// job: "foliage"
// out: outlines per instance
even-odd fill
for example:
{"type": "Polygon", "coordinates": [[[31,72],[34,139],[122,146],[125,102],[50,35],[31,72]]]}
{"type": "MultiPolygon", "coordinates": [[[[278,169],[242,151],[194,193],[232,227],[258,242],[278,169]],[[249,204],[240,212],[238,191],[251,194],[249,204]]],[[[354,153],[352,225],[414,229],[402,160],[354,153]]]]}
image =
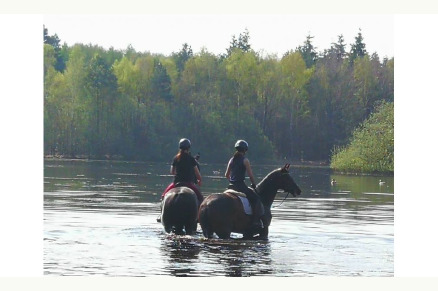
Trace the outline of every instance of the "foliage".
{"type": "Polygon", "coordinates": [[[377,103],[394,101],[394,58],[381,61],[377,54],[367,55],[362,37],[357,40],[363,44],[362,54],[348,53],[342,35],[323,53],[317,54],[309,35],[302,46],[278,58],[274,55],[262,55],[251,48],[249,33],[247,29],[237,39],[234,35],[226,55],[214,55],[204,48],[195,55],[188,44],[184,43],[180,51],[167,56],[136,51],[131,45],[124,50],[104,49],[95,45],[76,44],[70,47],[65,44],[59,49],[60,38],[46,38],[44,46],[44,155],[60,155],[69,157],[107,158],[166,161],[176,152],[178,140],[183,136],[191,139],[194,152],[202,152],[204,162],[225,162],[233,152],[236,139],[246,139],[249,143],[252,163],[285,158],[290,161],[309,160],[329,160],[334,147],[342,147],[346,145],[353,130],[369,116],[377,103]],[[66,61],[64,70],[57,69],[59,54],[66,61]]]}
{"type": "Polygon", "coordinates": [[[297,50],[300,52],[308,68],[312,67],[316,62],[317,60],[317,54],[316,49],[313,45],[311,39],[312,41],[313,36],[307,35],[306,40],[302,46],[299,46],[297,50]]]}
{"type": "Polygon", "coordinates": [[[332,156],[331,167],[336,170],[340,171],[361,172],[394,172],[394,103],[383,101],[376,109],[373,114],[353,132],[353,136],[350,142],[346,147],[340,148],[336,148],[332,156]]]}
{"type": "Polygon", "coordinates": [[[46,44],[52,46],[54,50],[56,61],[54,64],[54,68],[58,71],[63,72],[64,68],[65,70],[65,65],[67,56],[66,49],[66,45],[60,46],[60,40],[57,34],[50,36],[48,33],[48,29],[44,27],[43,26],[44,44],[46,44]]]}

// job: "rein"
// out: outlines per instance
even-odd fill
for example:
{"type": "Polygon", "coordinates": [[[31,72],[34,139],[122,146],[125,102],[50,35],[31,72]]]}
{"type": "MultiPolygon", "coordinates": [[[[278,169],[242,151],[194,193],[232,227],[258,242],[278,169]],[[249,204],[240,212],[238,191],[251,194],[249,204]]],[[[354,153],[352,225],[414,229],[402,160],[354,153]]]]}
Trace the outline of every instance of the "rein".
{"type": "Polygon", "coordinates": [[[286,199],[290,193],[291,192],[287,192],[287,194],[283,200],[279,205],[273,206],[270,208],[275,208],[281,206],[286,199]]]}

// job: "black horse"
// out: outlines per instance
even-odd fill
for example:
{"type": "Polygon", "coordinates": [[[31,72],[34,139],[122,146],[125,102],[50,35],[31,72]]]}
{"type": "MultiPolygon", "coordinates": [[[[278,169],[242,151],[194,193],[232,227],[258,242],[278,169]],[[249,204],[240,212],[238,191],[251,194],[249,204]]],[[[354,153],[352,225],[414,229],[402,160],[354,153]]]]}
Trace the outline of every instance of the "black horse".
{"type": "Polygon", "coordinates": [[[191,235],[196,232],[197,224],[198,208],[199,206],[196,194],[193,190],[187,187],[176,187],[167,192],[162,203],[161,222],[166,232],[169,233],[173,232],[178,235],[183,234],[191,235]]]}
{"type": "Polygon", "coordinates": [[[211,194],[201,203],[199,211],[199,220],[204,236],[208,238],[212,237],[215,232],[219,238],[225,239],[230,237],[231,232],[240,233],[247,239],[253,238],[258,235],[259,239],[267,239],[269,227],[272,219],[272,215],[270,209],[279,188],[294,195],[298,195],[302,192],[288,172],[290,164],[287,164],[283,167],[275,170],[270,173],[256,186],[256,190],[264,206],[265,214],[262,219],[264,227],[260,229],[253,229],[251,226],[251,217],[245,213],[242,203],[237,196],[226,191],[221,194],[211,194]]]}

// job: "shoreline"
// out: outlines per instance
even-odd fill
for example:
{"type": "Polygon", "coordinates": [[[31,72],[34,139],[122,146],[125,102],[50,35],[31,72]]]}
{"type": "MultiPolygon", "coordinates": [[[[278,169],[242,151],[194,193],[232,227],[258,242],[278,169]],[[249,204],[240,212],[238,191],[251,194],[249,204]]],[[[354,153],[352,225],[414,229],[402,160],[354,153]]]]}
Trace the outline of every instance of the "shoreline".
{"type": "MultiPolygon", "coordinates": [[[[323,161],[292,161],[290,166],[297,168],[312,168],[325,169],[329,170],[333,174],[345,175],[364,176],[394,176],[394,172],[371,172],[373,173],[361,172],[337,171],[330,168],[329,162],[323,161]]],[[[128,163],[158,163],[161,161],[143,161],[127,160],[107,157],[106,159],[95,159],[84,157],[77,157],[73,158],[58,156],[44,155],[43,158],[44,161],[72,161],[95,162],[105,162],[128,163]]],[[[266,163],[267,165],[271,164],[275,166],[282,165],[283,161],[279,161],[275,163],[266,163]]],[[[213,164],[222,164],[220,163],[210,163],[213,164]]],[[[258,165],[255,162],[254,165],[258,165]]],[[[165,163],[168,164],[168,162],[165,163]]]]}

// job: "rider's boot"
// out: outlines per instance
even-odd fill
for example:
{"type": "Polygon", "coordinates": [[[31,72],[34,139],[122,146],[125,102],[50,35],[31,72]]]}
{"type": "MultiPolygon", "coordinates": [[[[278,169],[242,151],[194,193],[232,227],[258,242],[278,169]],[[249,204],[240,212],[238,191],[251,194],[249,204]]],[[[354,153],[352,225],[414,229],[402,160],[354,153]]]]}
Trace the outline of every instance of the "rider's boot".
{"type": "Polygon", "coordinates": [[[260,200],[257,200],[257,201],[253,207],[253,212],[251,226],[256,229],[262,228],[264,227],[261,219],[264,214],[264,209],[262,204],[260,200]]]}

